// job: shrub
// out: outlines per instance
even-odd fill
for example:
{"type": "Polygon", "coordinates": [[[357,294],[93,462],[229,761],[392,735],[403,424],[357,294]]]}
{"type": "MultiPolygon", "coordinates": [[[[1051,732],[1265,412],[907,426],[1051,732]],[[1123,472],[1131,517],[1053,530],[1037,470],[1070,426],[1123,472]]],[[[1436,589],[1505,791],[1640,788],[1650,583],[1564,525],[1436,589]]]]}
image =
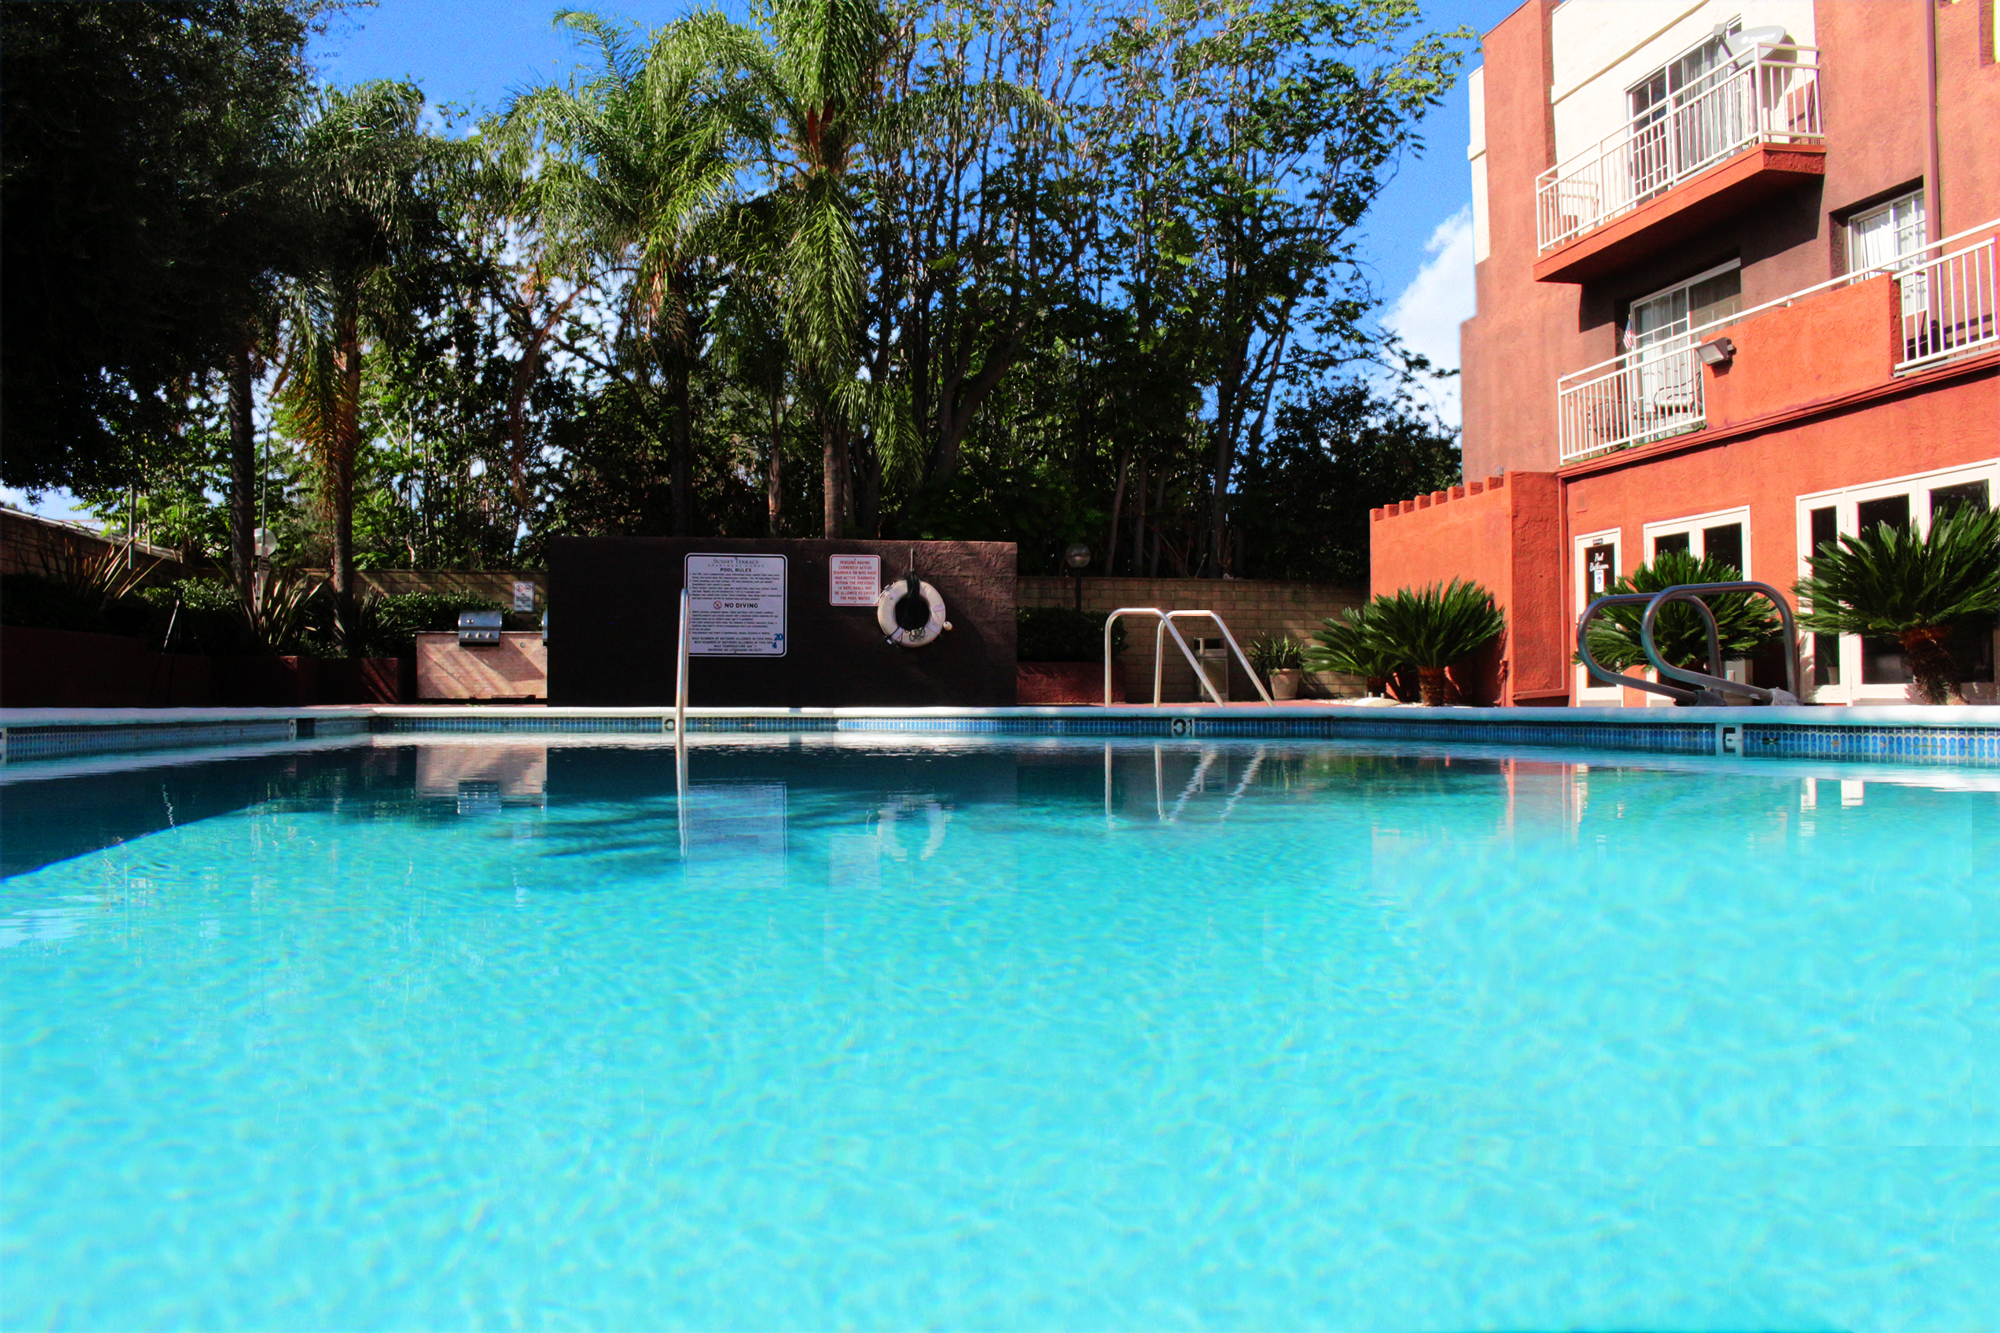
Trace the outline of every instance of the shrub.
{"type": "Polygon", "coordinates": [[[1448,585],[1435,585],[1376,596],[1357,620],[1360,644],[1377,664],[1394,663],[1416,669],[1423,703],[1434,706],[1446,702],[1446,668],[1484,647],[1504,631],[1504,619],[1488,591],[1476,583],[1455,579],[1448,585]]]}
{"type": "MultiPolygon", "coordinates": [[[[1026,662],[1102,662],[1104,653],[1104,626],[1106,617],[1102,613],[1080,612],[1068,607],[1022,607],[1017,609],[1017,661],[1026,662]]],[[[1113,654],[1123,651],[1126,623],[1122,620],[1113,627],[1113,654]]]]}
{"type": "MultiPolygon", "coordinates": [[[[1313,634],[1314,644],[1305,653],[1305,667],[1317,671],[1328,671],[1362,678],[1370,691],[1387,686],[1408,669],[1407,664],[1368,633],[1367,606],[1350,608],[1322,622],[1322,627],[1313,634]]],[[[1396,688],[1391,691],[1399,698],[1406,698],[1412,691],[1396,688]]]]}
{"type": "Polygon", "coordinates": [[[1253,667],[1267,678],[1273,671],[1301,669],[1304,664],[1305,645],[1285,634],[1253,641],[1246,652],[1253,667]]]}
{"type": "MultiPolygon", "coordinates": [[[[1703,599],[1716,619],[1720,649],[1724,659],[1751,657],[1782,632],[1775,610],[1765,598],[1748,593],[1710,595],[1703,599]]],[[[1667,551],[1614,583],[1611,594],[1651,593],[1676,585],[1738,581],[1743,576],[1735,566],[1713,557],[1698,559],[1686,551],[1667,551]]],[[[1617,671],[1648,664],[1640,641],[1643,603],[1604,607],[1593,621],[1589,633],[1589,650],[1601,665],[1617,671]]],[[[1708,671],[1706,628],[1698,610],[1687,603],[1668,603],[1656,615],[1654,640],[1664,662],[1677,667],[1708,671]]]]}
{"type": "Polygon", "coordinates": [[[356,655],[376,657],[414,657],[416,633],[456,630],[459,613],[471,610],[505,610],[500,602],[470,594],[446,592],[417,592],[364,597],[358,602],[355,620],[356,637],[362,650],[356,655]]]}
{"type": "Polygon", "coordinates": [[[2000,613],[2000,512],[1963,506],[1935,517],[1928,536],[1920,538],[1912,527],[1882,524],[1869,531],[1821,545],[1811,560],[1811,575],[1795,584],[1794,594],[1813,608],[1799,619],[1802,628],[1811,632],[1897,638],[1901,643],[1914,680],[1931,704],[1949,703],[1958,683],[1953,641],[1962,628],[1989,623],[2000,613]]]}

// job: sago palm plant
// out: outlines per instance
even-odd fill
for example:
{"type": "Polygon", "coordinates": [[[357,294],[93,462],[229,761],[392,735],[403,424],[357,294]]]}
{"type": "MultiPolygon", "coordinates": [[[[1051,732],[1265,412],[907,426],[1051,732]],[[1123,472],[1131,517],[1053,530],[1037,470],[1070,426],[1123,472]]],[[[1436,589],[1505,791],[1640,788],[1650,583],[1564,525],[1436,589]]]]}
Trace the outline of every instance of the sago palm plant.
{"type": "Polygon", "coordinates": [[[1304,665],[1308,670],[1333,672],[1363,678],[1370,693],[1392,681],[1407,665],[1369,635],[1367,607],[1349,608],[1323,621],[1305,652],[1304,665]]]}
{"type": "Polygon", "coordinates": [[[1475,582],[1455,579],[1450,583],[1376,596],[1366,610],[1364,637],[1380,656],[1408,664],[1416,669],[1423,703],[1434,707],[1447,701],[1447,668],[1487,645],[1504,631],[1504,617],[1488,591],[1475,582]]]}
{"type": "Polygon", "coordinates": [[[1812,609],[1800,617],[1801,627],[1811,632],[1893,638],[1900,641],[1914,681],[1931,704],[1950,703],[1958,674],[1952,642],[1961,630],[1979,627],[1990,632],[2000,611],[2000,512],[1964,506],[1935,517],[1928,536],[1920,537],[1911,525],[1883,525],[1821,545],[1811,559],[1811,575],[1795,584],[1795,595],[1812,609]]]}
{"type": "MultiPolygon", "coordinates": [[[[1776,613],[1763,598],[1747,593],[1728,593],[1703,598],[1717,621],[1719,646],[1724,659],[1752,657],[1780,632],[1776,613]]],[[[1697,558],[1685,550],[1658,553],[1651,565],[1642,565],[1612,585],[1612,594],[1652,593],[1677,585],[1732,582],[1743,579],[1739,568],[1716,557],[1697,558]]],[[[1618,671],[1647,664],[1640,637],[1643,603],[1607,607],[1593,620],[1588,637],[1590,651],[1600,664],[1618,671]]],[[[1666,603],[1655,618],[1654,642],[1668,665],[1704,671],[1708,670],[1706,629],[1698,610],[1687,603],[1666,603]]]]}

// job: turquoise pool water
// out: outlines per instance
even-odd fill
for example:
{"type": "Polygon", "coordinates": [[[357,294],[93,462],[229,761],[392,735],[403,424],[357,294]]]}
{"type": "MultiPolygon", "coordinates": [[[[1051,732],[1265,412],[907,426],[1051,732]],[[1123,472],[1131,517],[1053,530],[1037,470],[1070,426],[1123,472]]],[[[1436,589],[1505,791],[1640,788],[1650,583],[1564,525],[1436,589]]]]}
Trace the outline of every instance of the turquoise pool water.
{"type": "Polygon", "coordinates": [[[1950,771],[1901,783],[1610,756],[1402,752],[1345,743],[947,743],[863,749],[776,739],[695,747],[683,820],[670,749],[494,744],[387,745],[11,784],[1,789],[0,1324],[80,1329],[673,1328],[1982,1329],[2000,1320],[2000,795],[1950,771]]]}

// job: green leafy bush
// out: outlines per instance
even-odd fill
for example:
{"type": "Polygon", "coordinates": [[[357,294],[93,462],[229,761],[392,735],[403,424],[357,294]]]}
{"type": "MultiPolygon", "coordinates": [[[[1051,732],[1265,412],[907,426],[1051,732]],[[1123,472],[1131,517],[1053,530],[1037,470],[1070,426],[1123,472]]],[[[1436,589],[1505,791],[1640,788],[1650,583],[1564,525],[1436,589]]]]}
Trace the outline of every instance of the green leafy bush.
{"type": "Polygon", "coordinates": [[[2000,612],[2000,512],[1965,506],[1937,516],[1927,537],[1919,537],[1913,527],[1882,524],[1871,530],[1821,545],[1811,560],[1811,575],[1795,584],[1795,594],[1813,609],[1800,618],[1801,627],[1810,632],[1890,637],[1900,641],[1916,684],[1932,704],[1949,703],[1959,676],[1953,646],[1961,630],[1976,625],[1988,627],[2000,612]]]}
{"type": "MultiPolygon", "coordinates": [[[[1781,631],[1776,612],[1765,598],[1749,593],[1707,595],[1704,599],[1716,619],[1720,650],[1724,660],[1754,656],[1781,631]]],[[[1739,581],[1743,576],[1737,567],[1713,556],[1697,559],[1687,551],[1666,551],[1614,583],[1610,594],[1653,593],[1677,585],[1739,581]]],[[[1590,651],[1600,664],[1618,671],[1647,664],[1640,635],[1644,604],[1628,604],[1604,608],[1593,621],[1589,633],[1590,651]]],[[[1654,642],[1669,666],[1708,671],[1706,628],[1698,610],[1685,602],[1662,605],[1655,619],[1654,642]]]]}
{"type": "Polygon", "coordinates": [[[1315,636],[1318,646],[1307,658],[1314,669],[1330,669],[1374,680],[1389,680],[1406,670],[1415,670],[1424,704],[1444,704],[1448,687],[1445,670],[1485,646],[1504,631],[1504,618],[1489,592],[1477,583],[1455,579],[1451,583],[1378,595],[1364,608],[1354,608],[1326,621],[1315,636]]]}
{"type": "MultiPolygon", "coordinates": [[[[1093,612],[1080,612],[1068,607],[1022,607],[1017,609],[1017,660],[1024,662],[1103,662],[1105,615],[1093,612]]],[[[1113,653],[1121,652],[1125,641],[1126,622],[1121,620],[1113,627],[1113,653]]]]}
{"type": "Polygon", "coordinates": [[[1267,678],[1272,671],[1300,669],[1304,666],[1306,646],[1286,634],[1254,641],[1248,646],[1247,655],[1253,667],[1267,678]]]}
{"type": "Polygon", "coordinates": [[[416,635],[420,632],[438,632],[456,630],[459,613],[472,610],[505,610],[499,601],[463,593],[417,592],[362,598],[358,604],[355,629],[360,648],[357,655],[375,657],[414,657],[416,635]]]}

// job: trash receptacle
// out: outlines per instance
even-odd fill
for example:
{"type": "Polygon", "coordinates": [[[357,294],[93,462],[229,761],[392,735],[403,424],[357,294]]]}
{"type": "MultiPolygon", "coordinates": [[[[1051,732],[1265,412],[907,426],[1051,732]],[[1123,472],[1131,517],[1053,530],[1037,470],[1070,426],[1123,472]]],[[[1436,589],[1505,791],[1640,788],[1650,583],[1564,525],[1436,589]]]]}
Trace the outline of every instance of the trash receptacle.
{"type": "MultiPolygon", "coordinates": [[[[1225,702],[1229,700],[1229,652],[1226,640],[1218,638],[1193,638],[1191,645],[1203,674],[1213,686],[1216,695],[1225,702]]],[[[1197,702],[1207,702],[1209,697],[1196,683],[1197,702]]]]}

